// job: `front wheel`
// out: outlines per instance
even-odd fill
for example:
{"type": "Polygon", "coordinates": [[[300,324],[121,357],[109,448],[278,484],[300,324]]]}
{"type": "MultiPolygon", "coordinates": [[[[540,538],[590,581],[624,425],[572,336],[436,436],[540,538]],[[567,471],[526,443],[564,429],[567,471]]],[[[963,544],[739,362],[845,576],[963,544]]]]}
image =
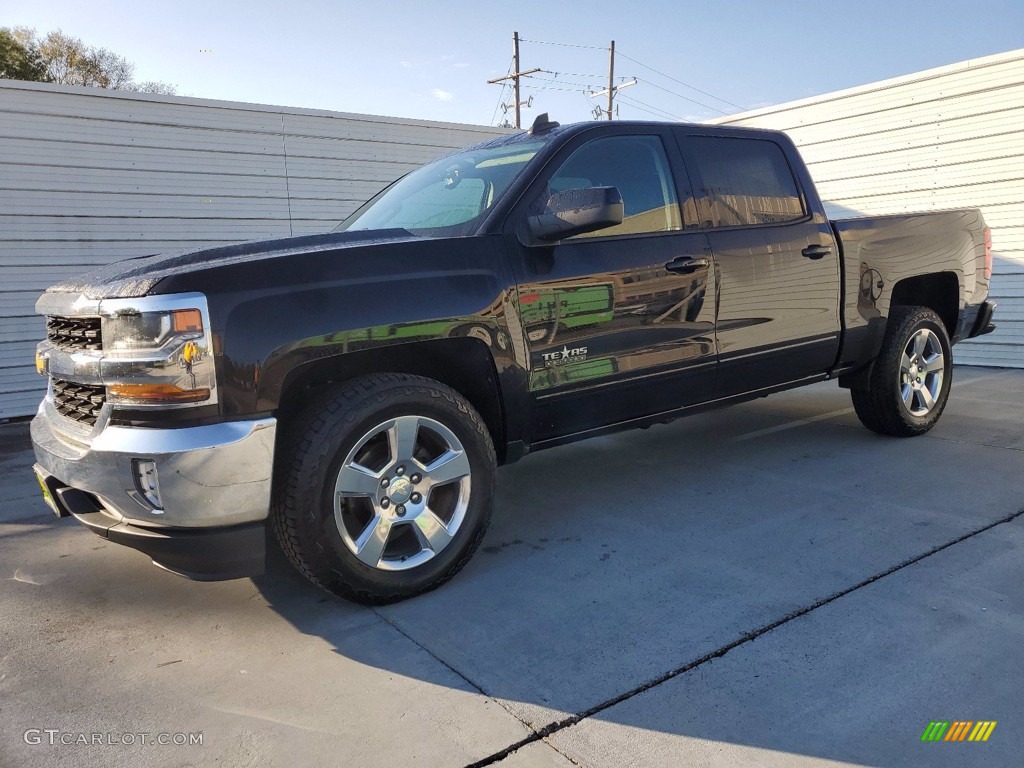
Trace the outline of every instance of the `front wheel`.
{"type": "Polygon", "coordinates": [[[491,513],[496,461],[490,435],[478,414],[462,396],[437,381],[408,375],[382,374],[357,379],[312,401],[288,431],[279,456],[284,457],[278,472],[272,523],[284,551],[295,567],[313,582],[331,592],[362,603],[387,603],[438,587],[464,567],[484,535],[491,513]]]}
{"type": "Polygon", "coordinates": [[[908,307],[898,306],[891,310],[881,350],[874,364],[866,386],[851,389],[853,404],[860,421],[868,428],[881,434],[900,436],[915,436],[930,430],[939,419],[948,399],[952,378],[951,346],[945,326],[936,313],[929,308],[913,306],[908,307]]]}

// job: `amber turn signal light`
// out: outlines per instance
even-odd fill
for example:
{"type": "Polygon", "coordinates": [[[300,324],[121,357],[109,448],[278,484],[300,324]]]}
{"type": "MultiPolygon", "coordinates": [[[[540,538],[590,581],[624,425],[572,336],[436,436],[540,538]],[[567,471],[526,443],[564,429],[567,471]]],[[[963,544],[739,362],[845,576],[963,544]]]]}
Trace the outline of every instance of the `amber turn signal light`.
{"type": "Polygon", "coordinates": [[[186,390],[170,384],[119,384],[107,386],[108,397],[113,398],[122,403],[187,403],[203,401],[209,398],[211,391],[207,388],[201,388],[186,390]]]}
{"type": "Polygon", "coordinates": [[[190,309],[186,310],[176,310],[171,313],[173,320],[173,329],[175,333],[200,332],[203,330],[201,313],[198,309],[190,309]]]}

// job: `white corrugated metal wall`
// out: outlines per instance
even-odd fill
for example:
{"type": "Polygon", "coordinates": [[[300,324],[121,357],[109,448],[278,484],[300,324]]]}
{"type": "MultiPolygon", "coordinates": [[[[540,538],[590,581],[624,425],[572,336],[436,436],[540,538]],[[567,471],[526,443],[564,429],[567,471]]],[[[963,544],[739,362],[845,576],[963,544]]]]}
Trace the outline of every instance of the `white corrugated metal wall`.
{"type": "Polygon", "coordinates": [[[1022,49],[723,118],[713,122],[777,129],[787,132],[799,147],[832,217],[963,207],[980,207],[992,231],[995,256],[992,296],[998,303],[997,332],[957,346],[956,362],[997,366],[1024,367],[1024,53],[1022,49]]]}
{"type": "Polygon", "coordinates": [[[60,279],[115,260],[169,250],[327,230],[389,182],[426,161],[505,131],[484,127],[121,92],[0,80],[0,419],[34,413],[42,393],[42,380],[34,372],[34,347],[44,331],[32,308],[39,292],[60,279]]]}

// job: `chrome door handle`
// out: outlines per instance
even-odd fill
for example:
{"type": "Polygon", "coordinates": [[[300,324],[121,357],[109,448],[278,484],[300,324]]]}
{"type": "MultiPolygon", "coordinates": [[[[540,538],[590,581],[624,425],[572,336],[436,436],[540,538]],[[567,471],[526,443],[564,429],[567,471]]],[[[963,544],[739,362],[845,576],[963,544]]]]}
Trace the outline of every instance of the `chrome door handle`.
{"type": "Polygon", "coordinates": [[[831,253],[832,248],[826,245],[815,244],[806,247],[800,252],[803,256],[813,260],[818,260],[831,253]]]}
{"type": "Polygon", "coordinates": [[[709,267],[711,262],[706,258],[699,258],[681,257],[670,262],[665,265],[665,269],[676,274],[688,274],[709,267]]]}

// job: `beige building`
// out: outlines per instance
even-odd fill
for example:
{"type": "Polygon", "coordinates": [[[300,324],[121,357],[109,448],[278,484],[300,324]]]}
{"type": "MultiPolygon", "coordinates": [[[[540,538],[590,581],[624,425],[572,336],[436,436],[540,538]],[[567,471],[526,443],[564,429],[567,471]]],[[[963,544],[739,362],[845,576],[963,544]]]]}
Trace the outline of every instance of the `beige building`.
{"type": "Polygon", "coordinates": [[[894,213],[961,207],[980,207],[992,231],[994,254],[993,297],[998,303],[996,332],[958,346],[955,355],[957,362],[993,366],[1024,367],[1024,53],[1021,49],[723,118],[713,122],[783,130],[796,141],[832,217],[894,213]]]}

